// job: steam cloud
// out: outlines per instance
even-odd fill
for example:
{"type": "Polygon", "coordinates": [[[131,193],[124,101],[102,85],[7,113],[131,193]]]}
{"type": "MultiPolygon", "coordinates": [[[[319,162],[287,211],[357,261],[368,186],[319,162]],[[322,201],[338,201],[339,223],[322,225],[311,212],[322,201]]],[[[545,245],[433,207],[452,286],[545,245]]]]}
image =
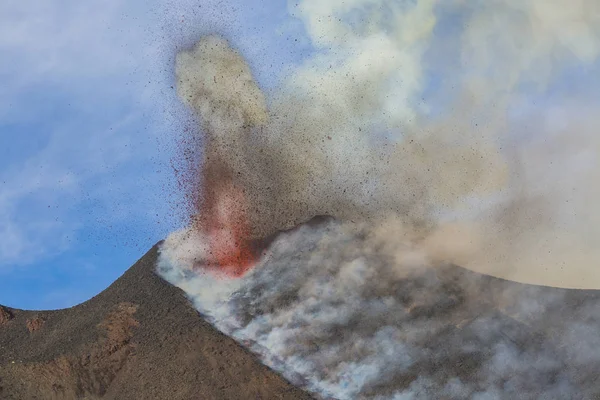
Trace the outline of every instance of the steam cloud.
{"type": "MultiPolygon", "coordinates": [[[[278,371],[293,383],[323,398],[348,399],[594,399],[600,394],[597,378],[600,368],[597,309],[600,305],[599,292],[523,285],[477,274],[457,267],[436,265],[427,261],[427,247],[395,242],[404,249],[402,261],[397,258],[398,250],[389,248],[388,230],[322,220],[321,224],[305,225],[278,236],[258,265],[240,279],[223,279],[208,271],[181,268],[175,260],[183,251],[181,237],[173,235],[164,244],[158,269],[163,277],[186,292],[200,312],[219,329],[259,355],[265,364],[278,371]]],[[[188,240],[187,245],[197,246],[196,240],[188,240]]]]}
{"type": "MultiPolygon", "coordinates": [[[[582,365],[579,355],[568,354],[575,333],[560,335],[566,354],[549,354],[543,346],[528,350],[488,335],[510,324],[506,315],[478,317],[475,311],[481,299],[481,282],[459,276],[449,280],[459,289],[447,289],[442,266],[453,263],[480,272],[522,282],[574,288],[600,287],[599,211],[600,197],[598,159],[598,99],[571,97],[553,110],[550,118],[529,113],[519,119],[510,115],[534,96],[540,96],[573,67],[593,67],[600,54],[600,3],[594,0],[461,1],[302,0],[290,11],[303,22],[316,54],[290,72],[278,89],[266,100],[243,57],[223,38],[209,35],[176,57],[177,93],[198,115],[205,138],[203,173],[205,191],[196,193],[197,203],[220,215],[245,215],[249,237],[261,238],[324,213],[342,220],[325,228],[305,228],[280,236],[253,270],[240,279],[219,279],[197,267],[210,257],[210,238],[195,225],[171,235],[163,245],[159,268],[164,277],[186,291],[200,310],[222,330],[245,342],[272,366],[319,394],[341,398],[426,398],[432,389],[448,398],[499,398],[513,390],[525,397],[542,387],[552,399],[574,391],[581,379],[557,360],[569,359],[573,368],[582,365]],[[456,336],[455,354],[468,355],[473,342],[493,348],[475,364],[476,378],[436,375],[421,364],[444,344],[433,344],[445,328],[459,324],[461,316],[471,322],[467,336],[456,336]]],[[[555,299],[527,294],[514,297],[539,309],[541,327],[555,299]]],[[[491,302],[495,310],[507,297],[505,287],[491,302]]],[[[577,330],[591,344],[588,324],[577,330]]]]}

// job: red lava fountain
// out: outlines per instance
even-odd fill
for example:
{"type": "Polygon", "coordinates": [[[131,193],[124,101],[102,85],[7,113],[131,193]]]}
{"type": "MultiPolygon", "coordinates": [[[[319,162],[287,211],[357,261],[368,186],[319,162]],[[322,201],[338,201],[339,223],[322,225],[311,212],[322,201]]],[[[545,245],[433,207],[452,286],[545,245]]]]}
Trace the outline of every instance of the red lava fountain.
{"type": "Polygon", "coordinates": [[[217,162],[210,162],[205,167],[202,174],[204,179],[202,187],[203,201],[199,204],[196,228],[208,237],[208,264],[206,268],[213,269],[232,277],[241,277],[254,266],[256,258],[249,240],[250,227],[247,215],[248,202],[242,189],[236,185],[232,178],[232,173],[227,167],[217,162]]]}
{"type": "Polygon", "coordinates": [[[258,257],[256,241],[251,240],[257,231],[255,211],[260,210],[256,187],[249,186],[256,176],[250,166],[256,166],[253,137],[254,130],[268,123],[269,115],[265,98],[244,58],[222,38],[211,34],[200,39],[193,47],[179,52],[175,59],[177,91],[179,98],[195,113],[190,122],[195,128],[184,132],[181,155],[184,168],[180,175],[183,179],[186,200],[192,221],[192,229],[196,229],[202,249],[202,268],[215,270],[232,277],[242,277],[254,264],[258,257]]]}

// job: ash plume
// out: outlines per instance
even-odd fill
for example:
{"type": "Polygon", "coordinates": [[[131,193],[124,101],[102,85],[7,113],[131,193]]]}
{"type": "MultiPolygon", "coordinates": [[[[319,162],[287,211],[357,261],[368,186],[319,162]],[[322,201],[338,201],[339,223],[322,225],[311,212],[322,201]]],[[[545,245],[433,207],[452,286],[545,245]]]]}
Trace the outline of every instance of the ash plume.
{"type": "Polygon", "coordinates": [[[518,124],[508,118],[509,109],[531,86],[539,93],[559,77],[562,70],[573,65],[588,65],[596,61],[600,48],[599,7],[594,1],[578,1],[563,12],[562,1],[531,1],[482,4],[466,2],[303,2],[291,11],[304,22],[317,54],[289,73],[268,104],[244,59],[226,40],[216,36],[203,37],[193,48],[179,54],[176,61],[177,89],[182,100],[194,109],[202,123],[204,160],[197,175],[205,187],[189,186],[197,198],[198,219],[214,213],[201,208],[216,202],[215,186],[226,182],[244,193],[245,201],[236,202],[247,219],[249,237],[263,237],[322,213],[353,221],[378,221],[393,216],[418,238],[428,237],[447,223],[469,225],[481,240],[472,248],[473,260],[459,260],[469,268],[522,281],[574,287],[589,285],[590,266],[599,261],[594,240],[598,233],[598,213],[592,205],[600,196],[590,183],[597,177],[596,154],[599,139],[595,136],[597,100],[573,100],[560,106],[566,122],[563,132],[556,132],[536,116],[518,124]],[[431,73],[444,74],[454,87],[439,89],[445,107],[433,113],[419,100],[431,73]],[[462,30],[453,37],[440,38],[435,28],[449,23],[439,19],[450,11],[462,13],[462,30]],[[454,60],[438,60],[439,44],[453,47],[457,55],[454,60]],[[515,138],[514,131],[527,124],[530,140],[515,138]],[[539,268],[551,270],[551,275],[539,282],[539,268]],[[577,269],[572,275],[565,264],[577,269]]]}
{"type": "MultiPolygon", "coordinates": [[[[172,234],[162,247],[159,270],[167,280],[182,288],[215,325],[259,353],[266,363],[315,393],[333,398],[431,398],[432,393],[443,393],[446,398],[502,398],[506,392],[529,399],[535,392],[557,399],[581,390],[575,369],[585,364],[572,345],[572,334],[590,342],[591,325],[581,324],[576,332],[528,350],[497,338],[490,332],[510,328],[512,317],[475,315],[484,292],[480,282],[461,277],[447,278],[457,286],[449,289],[440,275],[450,263],[513,281],[571,288],[600,288],[598,237],[600,233],[598,152],[600,141],[597,131],[600,102],[592,97],[570,95],[545,113],[515,112],[543,96],[573,68],[597,68],[600,51],[600,4],[594,0],[543,0],[471,2],[464,1],[302,0],[289,11],[304,23],[315,54],[288,72],[277,89],[265,95],[258,86],[246,61],[233,44],[218,36],[203,37],[193,47],[178,54],[175,69],[178,95],[197,115],[203,137],[203,160],[191,185],[194,213],[190,227],[172,234]],[[472,366],[477,376],[437,375],[422,363],[434,356],[428,348],[444,351],[447,329],[458,326],[462,317],[471,323],[469,330],[451,337],[458,357],[468,358],[476,345],[492,347],[472,366]],[[340,220],[327,228],[303,229],[281,235],[258,257],[253,241],[292,227],[317,215],[330,215],[340,220]],[[546,348],[562,348],[563,353],[548,353],[546,348]]],[[[537,298],[526,290],[513,296],[513,307],[537,306],[541,327],[559,299],[537,298]]],[[[511,299],[511,289],[503,289],[489,302],[497,308],[511,299]]],[[[451,357],[437,360],[441,364],[460,361],[451,357]]]]}

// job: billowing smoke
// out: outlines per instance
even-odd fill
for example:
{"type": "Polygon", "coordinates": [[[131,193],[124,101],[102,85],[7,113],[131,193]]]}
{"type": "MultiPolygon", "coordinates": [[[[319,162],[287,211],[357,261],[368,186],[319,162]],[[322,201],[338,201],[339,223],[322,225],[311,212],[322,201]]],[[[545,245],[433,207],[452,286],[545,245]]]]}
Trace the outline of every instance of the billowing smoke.
{"type": "MultiPolygon", "coordinates": [[[[163,277],[186,292],[200,312],[215,326],[259,355],[264,363],[282,374],[293,383],[308,390],[321,398],[360,399],[592,399],[600,395],[600,385],[597,381],[600,365],[597,310],[600,305],[600,293],[524,285],[480,275],[458,267],[437,265],[427,258],[433,248],[394,237],[396,248],[391,248],[387,229],[374,230],[370,227],[323,220],[279,235],[257,266],[239,279],[225,279],[209,271],[181,268],[182,239],[175,235],[166,240],[158,268],[163,277]]],[[[194,238],[187,244],[197,245],[194,238]]]]}
{"type": "MultiPolygon", "coordinates": [[[[548,398],[563,398],[581,386],[573,371],[584,363],[564,332],[550,346],[559,353],[549,353],[535,335],[524,341],[539,344],[530,348],[492,332],[516,329],[521,314],[507,315],[499,312],[509,298],[515,307],[534,302],[542,317],[531,331],[543,326],[551,308],[548,298],[517,294],[503,286],[496,297],[488,298],[481,280],[446,273],[449,263],[517,281],[575,288],[600,287],[600,253],[599,170],[598,99],[573,94],[544,114],[523,111],[576,69],[596,68],[600,52],[600,3],[594,0],[461,1],[305,0],[290,8],[293,15],[303,21],[315,55],[289,72],[278,88],[265,97],[245,60],[229,41],[209,35],[176,57],[177,94],[196,112],[203,137],[203,155],[194,184],[189,185],[195,209],[190,227],[171,235],[163,245],[159,268],[164,277],[186,291],[200,310],[218,326],[262,355],[266,363],[318,394],[342,398],[430,398],[434,390],[438,398],[499,398],[513,392],[529,399],[542,392],[548,398]],[[273,243],[259,240],[317,215],[332,215],[340,222],[278,235],[273,243]],[[436,372],[436,366],[454,362],[471,365],[472,376],[453,372],[436,372]]],[[[579,331],[583,335],[593,328],[584,324],[579,331]]]]}

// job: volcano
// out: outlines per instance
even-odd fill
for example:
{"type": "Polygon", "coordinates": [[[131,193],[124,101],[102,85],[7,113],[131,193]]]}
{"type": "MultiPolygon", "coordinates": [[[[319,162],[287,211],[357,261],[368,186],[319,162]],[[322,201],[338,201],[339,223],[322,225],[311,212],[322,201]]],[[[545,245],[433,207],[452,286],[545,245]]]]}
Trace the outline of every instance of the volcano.
{"type": "MultiPolygon", "coordinates": [[[[163,280],[156,272],[160,242],[107,289],[91,300],[69,309],[53,311],[26,311],[0,307],[0,399],[245,399],[288,399],[343,398],[312,389],[303,377],[285,373],[286,365],[271,370],[241,344],[216,330],[195,308],[183,291],[163,280]]],[[[488,391],[488,398],[599,398],[600,358],[597,353],[600,300],[600,291],[563,289],[520,284],[479,274],[456,266],[448,266],[424,270],[396,281],[393,290],[398,299],[406,303],[406,315],[403,320],[390,309],[379,314],[367,309],[360,311],[362,320],[349,319],[345,325],[331,323],[322,337],[309,344],[315,355],[325,354],[329,345],[343,342],[347,336],[355,334],[369,337],[370,324],[380,318],[379,326],[398,324],[405,333],[403,350],[414,358],[409,364],[390,347],[391,359],[384,360],[385,367],[375,381],[362,389],[359,398],[392,399],[400,391],[411,391],[413,398],[473,398],[475,388],[488,391]],[[441,391],[435,397],[418,385],[441,391]],[[412,336],[415,325],[428,330],[412,336]],[[418,346],[422,352],[418,358],[411,346],[418,346]],[[491,387],[502,388],[492,394],[491,387]]],[[[282,235],[305,235],[315,231],[331,234],[327,229],[336,221],[319,217],[282,235]]],[[[289,293],[279,292],[278,297],[264,305],[264,309],[285,308],[295,301],[289,293]]],[[[254,303],[252,310],[238,305],[237,310],[250,320],[267,312],[254,303]]],[[[278,237],[270,237],[262,243],[268,247],[276,246],[278,237]]],[[[296,259],[312,250],[306,248],[294,250],[296,259]]],[[[374,336],[385,346],[392,345],[379,334],[374,336]]],[[[249,289],[248,293],[268,291],[257,286],[249,289]]],[[[377,286],[370,285],[371,295],[377,297],[377,286]]],[[[359,353],[350,356],[361,360],[359,353]]]]}
{"type": "MultiPolygon", "coordinates": [[[[418,248],[404,242],[390,230],[320,217],[274,236],[265,242],[266,249],[257,264],[242,277],[220,279],[193,263],[189,236],[178,234],[165,241],[158,266],[160,275],[187,293],[200,313],[213,325],[259,356],[263,362],[295,385],[323,399],[514,399],[589,399],[600,398],[600,385],[596,378],[600,372],[599,329],[600,291],[567,289],[519,283],[482,274],[448,263],[428,262],[418,248]]],[[[449,246],[435,240],[433,246],[449,246]]]]}
{"type": "Polygon", "coordinates": [[[86,302],[69,309],[53,311],[24,311],[0,306],[0,399],[238,399],[242,398],[263,399],[311,399],[309,395],[293,386],[261,363],[251,354],[203,320],[185,297],[183,292],[167,283],[154,273],[159,245],[152,248],[121,277],[103,292],[86,302]]]}

